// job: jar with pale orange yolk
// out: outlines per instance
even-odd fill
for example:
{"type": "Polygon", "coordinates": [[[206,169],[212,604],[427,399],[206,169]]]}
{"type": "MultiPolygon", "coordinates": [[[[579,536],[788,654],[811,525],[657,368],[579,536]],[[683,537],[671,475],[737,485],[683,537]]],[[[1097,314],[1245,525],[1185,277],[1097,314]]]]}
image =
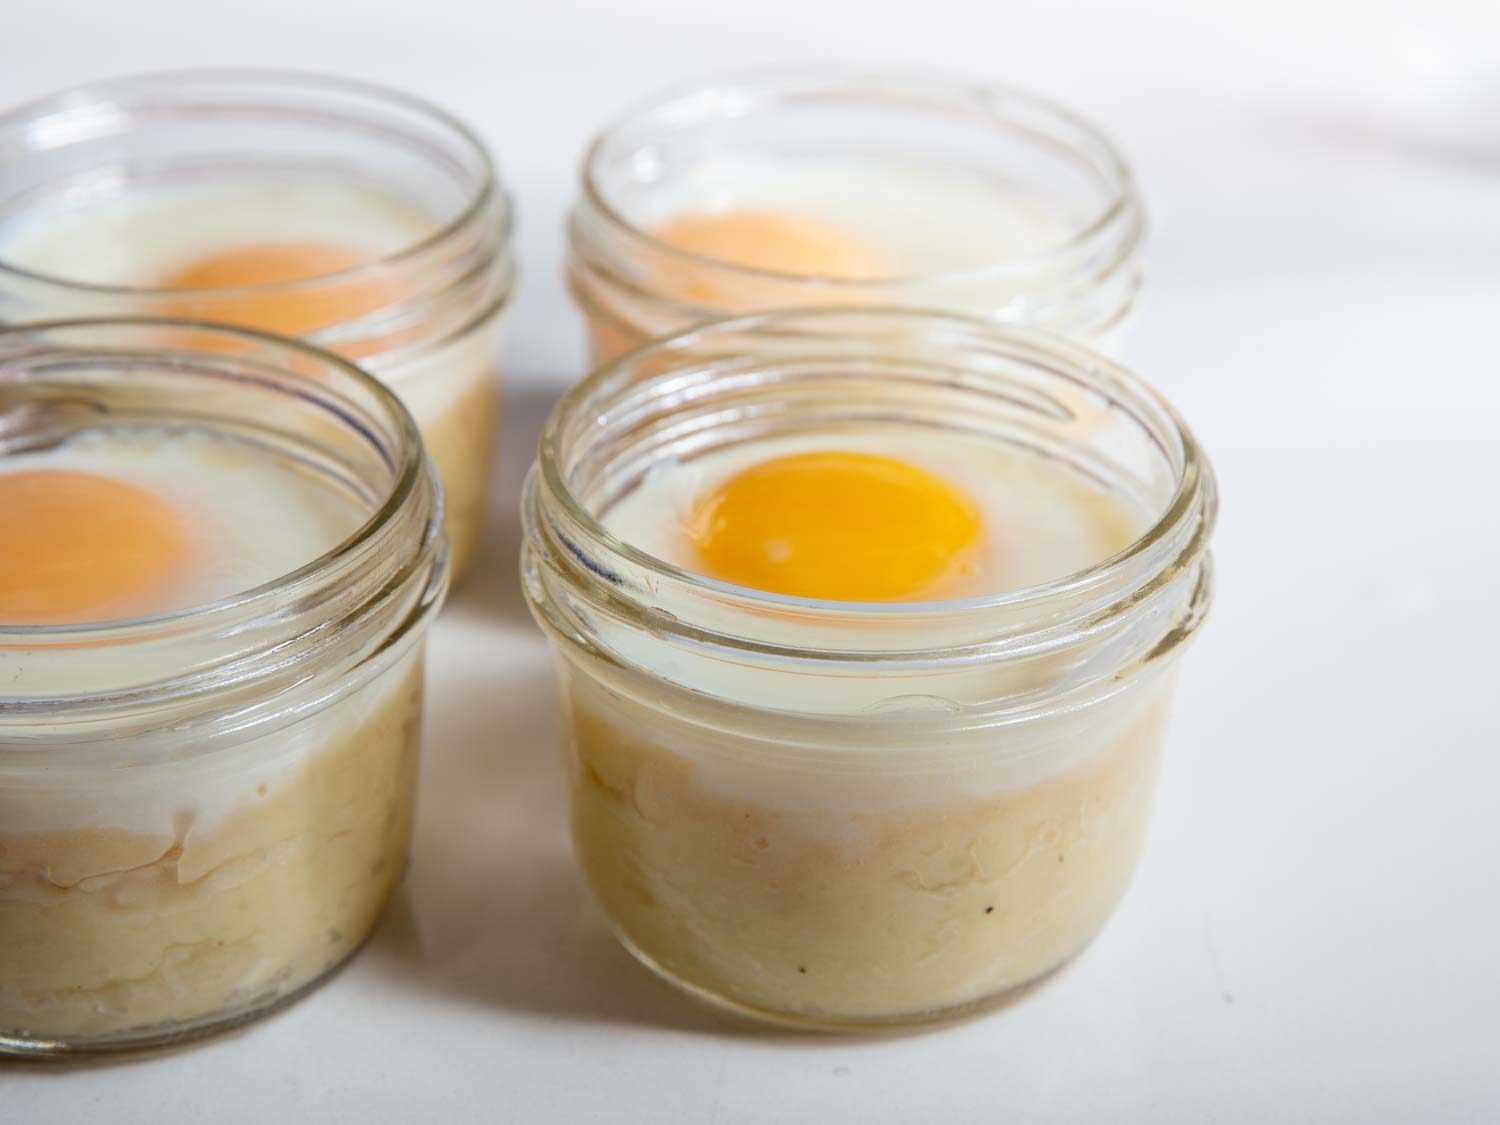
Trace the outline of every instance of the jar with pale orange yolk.
{"type": "Polygon", "coordinates": [[[416,418],[446,491],[447,526],[457,570],[465,568],[480,542],[498,400],[497,367],[501,315],[514,285],[509,206],[481,141],[446,114],[393,91],[315,76],[212,71],[137,78],[80,89],[0,115],[0,150],[8,153],[0,183],[0,323],[86,316],[175,317],[221,322],[303,339],[360,363],[395,390],[416,418]]]}
{"type": "Polygon", "coordinates": [[[447,587],[439,492],[409,414],[385,387],[343,360],[288,341],[185,322],[79,321],[0,331],[0,853],[0,1055],[57,1055],[167,1044],[245,1021],[303,994],[345,961],[369,934],[404,870],[419,753],[424,632],[447,587]]]}
{"type": "Polygon", "coordinates": [[[1064,107],[1003,87],[948,81],[909,72],[821,67],[750,72],[664,92],[605,128],[584,156],[581,194],[569,224],[568,281],[587,326],[594,361],[716,317],[798,306],[908,306],[951,311],[1004,323],[1049,328],[1107,351],[1116,351],[1141,284],[1142,206],[1125,160],[1105,134],[1064,107]]]}
{"type": "Polygon", "coordinates": [[[717,323],[650,345],[600,369],[563,399],[548,422],[524,498],[523,579],[531,608],[552,643],[561,691],[574,843],[579,864],[617,935],[645,964],[690,993],[738,1013],[812,1029],[875,1028],[937,1020],[977,1010],[1063,964],[1095,937],[1121,897],[1144,846],[1179,654],[1208,611],[1215,486],[1206,460],[1177,414],[1143,383],[1098,354],[1059,339],[936,313],[805,309],[717,323]]]}

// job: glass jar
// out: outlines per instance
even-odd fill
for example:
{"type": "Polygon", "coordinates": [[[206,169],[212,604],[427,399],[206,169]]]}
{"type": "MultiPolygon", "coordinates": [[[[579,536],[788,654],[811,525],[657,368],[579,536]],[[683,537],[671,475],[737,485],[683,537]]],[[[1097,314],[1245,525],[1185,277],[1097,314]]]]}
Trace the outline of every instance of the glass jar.
{"type": "Polygon", "coordinates": [[[1144,213],[1131,172],[1113,142],[1093,125],[1061,106],[1005,87],[963,83],[900,70],[871,72],[827,66],[750,72],[666,92],[618,119],[597,137],[584,158],[580,198],[571,218],[567,277],[586,323],[596,364],[642,342],[718,317],[781,308],[821,305],[874,305],[930,308],[1054,330],[1114,352],[1141,285],[1144,213]],[[753,269],[681,248],[660,238],[656,224],[684,206],[710,212],[738,202],[736,183],[699,175],[704,167],[726,168],[730,160],[787,169],[779,199],[795,209],[799,176],[811,185],[835,161],[859,162],[858,181],[819,188],[835,215],[856,215],[892,168],[931,181],[904,185],[910,197],[882,223],[882,229],[920,227],[946,264],[907,268],[866,280],[753,269]],[[985,250],[981,235],[1002,220],[1026,228],[1045,218],[1046,232],[1001,239],[985,250]],[[944,183],[965,185],[966,204],[945,217],[944,183]]]}
{"type": "MultiPolygon", "coordinates": [[[[224,70],[153,75],[85,86],[0,115],[0,324],[76,317],[180,317],[225,322],[296,336],[360,363],[396,390],[416,418],[445,489],[448,531],[457,573],[467,565],[477,545],[486,507],[487,476],[498,400],[497,365],[501,314],[512,292],[511,210],[483,144],[469,129],[440,110],[393,90],[333,78],[289,73],[224,70]],[[136,206],[166,192],[209,192],[259,183],[290,193],[333,190],[374,191],[423,217],[416,240],[380,252],[371,262],[300,280],[225,288],[175,289],[162,282],[126,286],[79,279],[76,254],[64,257],[66,269],[14,261],[7,233],[95,210],[136,206]]],[[[128,226],[97,235],[131,264],[128,226]]],[[[191,233],[198,218],[184,208],[179,225],[191,233]]],[[[329,224],[353,222],[330,206],[329,224]]]]}
{"type": "Polygon", "coordinates": [[[410,415],[382,384],[333,355],[254,333],[174,322],[99,322],[42,325],[0,331],[0,458],[53,448],[93,432],[206,435],[249,445],[337,494],[363,526],[333,550],[274,581],[202,607],[92,625],[0,625],[0,1055],[46,1055],[161,1045],[244,1022],[304,993],[346,960],[368,936],[404,870],[419,753],[425,631],[447,587],[440,495],[410,415]]]}
{"type": "Polygon", "coordinates": [[[980,1008],[1067,961],[1099,931],[1126,887],[1145,839],[1178,656],[1208,609],[1215,483],[1200,449],[1173,410],[1142,382],[1096,354],[1055,337],[932,312],[797,310],[712,324],[638,350],[598,371],[565,396],[548,422],[524,498],[523,578],[530,606],[553,646],[564,705],[574,843],[582,869],[619,937],[646,964],[690,993],[737,1012],[806,1028],[870,1028],[940,1019],[980,1008]],[[848,434],[874,428],[989,440],[1065,465],[1150,515],[1149,529],[1125,550],[1084,571],[1032,588],[967,601],[864,604],[788,597],[725,584],[662,562],[609,532],[600,517],[658,466],[788,435],[848,434]]]}

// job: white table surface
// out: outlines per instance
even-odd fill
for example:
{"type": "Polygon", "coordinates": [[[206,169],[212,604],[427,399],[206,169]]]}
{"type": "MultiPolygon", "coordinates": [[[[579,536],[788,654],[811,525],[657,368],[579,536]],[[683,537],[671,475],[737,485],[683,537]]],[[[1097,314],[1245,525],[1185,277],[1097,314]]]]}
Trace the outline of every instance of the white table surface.
{"type": "Polygon", "coordinates": [[[1238,13],[1210,4],[1084,0],[863,4],[448,0],[367,4],[5,1],[0,26],[0,102],[128,70],[215,63],[320,66],[404,86],[454,107],[491,139],[520,200],[524,292],[513,314],[497,497],[480,570],[433,630],[427,754],[411,876],[373,942],[347,971],[294,1008],[231,1036],[146,1061],[71,1067],[0,1066],[0,1122],[670,1122],[1475,1121],[1500,1119],[1500,874],[1500,369],[1493,346],[1500,305],[1500,24],[1493,4],[1261,2],[1238,13]],[[1215,460],[1223,488],[1218,605],[1187,662],[1151,846],[1127,902],[1092,949],[1050,983],[990,1017],[953,1028],[873,1041],[744,1032],[668,991],[612,944],[570,863],[545,653],[516,593],[516,491],[545,407],[580,370],[582,346],[560,282],[561,218],[587,130],[657,84],[734,64],[820,57],[940,66],[1011,81],[1074,102],[1108,124],[1132,152],[1153,211],[1150,287],[1128,360],[1176,399],[1215,460]]]}

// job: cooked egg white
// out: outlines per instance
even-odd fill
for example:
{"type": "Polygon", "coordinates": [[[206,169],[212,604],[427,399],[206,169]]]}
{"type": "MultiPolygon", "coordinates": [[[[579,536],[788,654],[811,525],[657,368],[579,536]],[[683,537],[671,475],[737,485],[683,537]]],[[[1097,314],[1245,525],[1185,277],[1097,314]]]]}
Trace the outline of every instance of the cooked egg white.
{"type": "MultiPolygon", "coordinates": [[[[14,266],[77,283],[144,288],[170,288],[207,259],[248,247],[296,245],[343,248],[350,258],[330,264],[326,255],[302,278],[352,267],[355,258],[373,260],[415,245],[437,229],[432,217],[385,193],[348,184],[305,179],[250,179],[243,181],[134,190],[78,204],[36,207],[0,225],[0,259],[14,266]]],[[[232,276],[205,279],[209,287],[237,284],[232,276]]],[[[252,276],[240,284],[272,279],[252,276]]]]}
{"type": "MultiPolygon", "coordinates": [[[[671,565],[737,585],[753,585],[721,571],[703,554],[702,513],[748,470],[809,454],[883,457],[920,470],[928,484],[907,496],[916,505],[939,503],[939,513],[868,514],[868,498],[840,496],[848,478],[836,473],[822,481],[798,479],[780,502],[787,515],[785,527],[802,536],[818,529],[810,544],[775,534],[777,496],[752,518],[723,528],[741,554],[761,551],[782,559],[809,545],[815,554],[810,572],[820,598],[882,609],[876,602],[956,602],[1010,593],[1064,578],[1104,561],[1130,545],[1147,527],[1150,518],[1133,504],[1041,455],[987,441],[894,427],[758,440],[717,450],[689,461],[661,463],[601,515],[607,529],[624,541],[671,565]],[[870,598],[870,568],[891,568],[907,590],[895,596],[870,598]],[[948,556],[911,535],[926,520],[959,546],[948,556]],[[969,519],[953,522],[954,501],[963,505],[969,519]],[[944,565],[928,574],[922,568],[935,558],[944,565]]],[[[1057,673],[1046,666],[973,668],[932,674],[909,671],[854,677],[822,673],[810,666],[752,665],[648,633],[600,622],[601,637],[626,662],[710,697],[773,710],[873,716],[893,709],[959,710],[970,702],[1021,694],[1057,673]]],[[[870,799],[870,795],[784,787],[784,778],[728,755],[703,755],[699,744],[674,745],[664,729],[663,744],[696,760],[704,782],[722,792],[748,794],[796,808],[809,801],[870,799]]],[[[1058,752],[1033,758],[1034,771],[1003,762],[991,784],[1009,787],[1067,767],[1071,756],[1058,752]]],[[[916,643],[908,627],[892,618],[871,617],[867,640],[908,647],[916,643]]],[[[794,614],[778,642],[793,647],[825,641],[794,614]]],[[[942,797],[926,782],[885,794],[900,802],[942,797]]],[[[850,756],[882,755],[868,746],[849,745],[850,756]]]]}

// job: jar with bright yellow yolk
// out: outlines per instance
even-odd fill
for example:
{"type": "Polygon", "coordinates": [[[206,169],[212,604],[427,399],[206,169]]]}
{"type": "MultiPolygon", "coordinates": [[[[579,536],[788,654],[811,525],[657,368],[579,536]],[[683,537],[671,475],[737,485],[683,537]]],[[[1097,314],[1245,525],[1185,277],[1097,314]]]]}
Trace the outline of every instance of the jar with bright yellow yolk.
{"type": "Polygon", "coordinates": [[[1145,837],[1178,654],[1206,612],[1214,483],[1190,434],[1149,388],[1093,352],[928,312],[799,310],[713,325],[645,348],[589,377],[552,414],[524,500],[526,597],[558,656],[575,854],[595,895],[628,949],[669,981],[722,1007],[777,1023],[831,1029],[876,1028],[942,1019],[979,1009],[1055,968],[1087,946],[1123,894],[1145,837]]]}
{"type": "Polygon", "coordinates": [[[60,1055],[168,1044],[245,1021],[307,992],[356,950],[375,925],[405,866],[421,727],[422,639],[447,580],[438,495],[412,418],[376,380],[328,353],[226,328],[134,320],[66,323],[0,331],[0,649],[0,1055],[60,1055]]]}

